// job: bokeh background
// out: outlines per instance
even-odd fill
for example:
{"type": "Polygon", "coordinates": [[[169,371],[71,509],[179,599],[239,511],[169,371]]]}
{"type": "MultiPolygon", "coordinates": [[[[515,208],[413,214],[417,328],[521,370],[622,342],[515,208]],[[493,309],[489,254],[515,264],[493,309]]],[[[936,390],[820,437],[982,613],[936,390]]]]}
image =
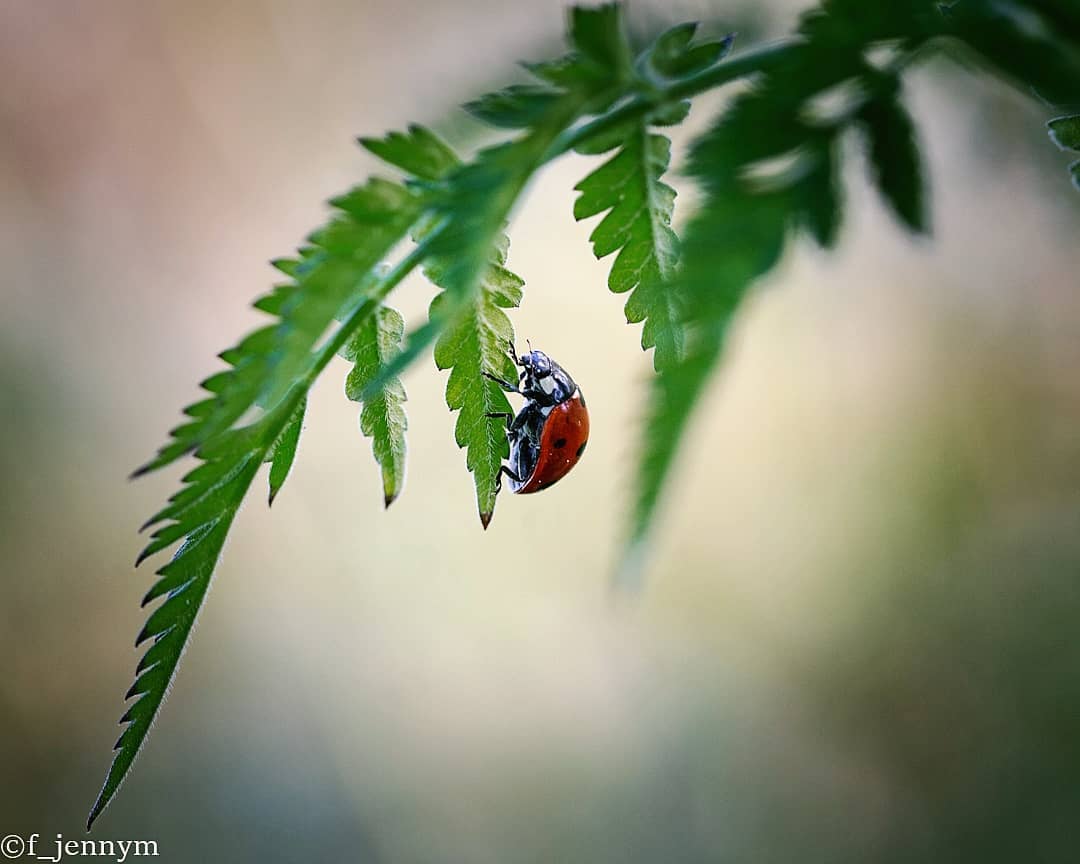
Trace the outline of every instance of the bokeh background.
{"type": "MultiPolygon", "coordinates": [[[[1043,129],[1046,111],[996,81],[937,60],[917,69],[908,82],[933,185],[933,239],[906,238],[867,185],[858,141],[851,141],[842,248],[829,258],[800,243],[740,312],[725,363],[695,421],[666,502],[645,590],[636,604],[613,605],[606,589],[620,540],[649,364],[586,242],[589,227],[572,223],[572,188],[589,163],[570,157],[541,174],[512,224],[511,266],[528,281],[516,331],[566,364],[587,392],[594,426],[591,450],[571,478],[540,497],[502,499],[489,532],[482,532],[437,372],[428,360],[409,371],[410,475],[404,496],[384,513],[376,467],[342,391],[345,364],[332,365],[316,387],[294,474],[270,514],[257,490],[241,513],[172,695],[135,769],[93,836],[157,840],[165,861],[555,862],[1076,861],[1080,851],[1080,285],[1080,201],[1043,129]]],[[[288,252],[325,215],[322,202],[376,168],[352,138],[422,120],[465,142],[455,104],[509,76],[513,60],[552,53],[563,21],[556,1],[10,0],[0,9],[0,833],[78,836],[110,759],[152,568],[133,572],[137,527],[172,490],[182,469],[129,484],[125,476],[156,448],[222,350],[260,319],[247,304],[274,280],[266,260],[288,252]]],[[[801,4],[635,3],[637,25],[705,16],[741,31],[743,43],[789,32],[801,4]]],[[[432,292],[419,281],[405,285],[399,304],[415,323],[432,292]]],[[[699,128],[717,103],[706,101],[692,115],[699,128]]]]}

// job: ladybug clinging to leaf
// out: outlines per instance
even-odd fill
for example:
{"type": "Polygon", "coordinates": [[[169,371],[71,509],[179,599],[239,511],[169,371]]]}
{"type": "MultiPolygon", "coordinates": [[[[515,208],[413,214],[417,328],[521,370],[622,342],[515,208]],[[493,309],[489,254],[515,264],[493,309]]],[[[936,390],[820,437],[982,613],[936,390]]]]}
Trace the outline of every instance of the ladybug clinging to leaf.
{"type": "Polygon", "coordinates": [[[527,400],[516,416],[506,412],[487,414],[506,423],[511,448],[509,463],[501,466],[497,479],[496,493],[501,489],[503,475],[509,478],[511,491],[515,493],[532,493],[548,488],[568,473],[579,460],[586,447],[589,431],[589,419],[585,401],[580,389],[565,370],[540,350],[532,350],[519,358],[510,342],[509,355],[516,365],[521,367],[520,382],[516,385],[484,372],[485,376],[499,384],[504,390],[522,395],[527,400]]]}

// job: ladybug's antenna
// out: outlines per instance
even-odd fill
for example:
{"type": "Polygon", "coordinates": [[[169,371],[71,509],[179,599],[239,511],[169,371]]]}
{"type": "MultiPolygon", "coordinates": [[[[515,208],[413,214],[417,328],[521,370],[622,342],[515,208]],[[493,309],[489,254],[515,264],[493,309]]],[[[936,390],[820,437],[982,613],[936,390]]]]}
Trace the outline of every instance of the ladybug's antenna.
{"type": "Polygon", "coordinates": [[[527,337],[526,342],[530,352],[531,354],[533,349],[532,349],[530,340],[527,337]]]}

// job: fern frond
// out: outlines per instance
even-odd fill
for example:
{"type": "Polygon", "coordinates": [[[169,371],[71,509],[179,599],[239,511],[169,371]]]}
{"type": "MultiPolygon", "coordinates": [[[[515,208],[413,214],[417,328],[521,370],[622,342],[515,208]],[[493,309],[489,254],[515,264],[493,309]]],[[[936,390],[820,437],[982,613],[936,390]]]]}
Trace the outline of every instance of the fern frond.
{"type": "Polygon", "coordinates": [[[360,280],[404,237],[423,211],[424,196],[399,184],[375,178],[330,202],[338,213],[327,226],[308,237],[308,245],[298,258],[274,261],[275,266],[291,279],[255,302],[254,307],[273,316],[276,321],[252,333],[235,346],[219,355],[231,368],[202,381],[202,388],[212,395],[183,409],[192,420],[170,431],[171,441],[162,447],[155,457],[135,472],[137,476],[158,469],[191,452],[233,426],[256,407],[273,408],[302,371],[318,341],[337,316],[352,303],[360,280]]]}
{"type": "MultiPolygon", "coordinates": [[[[574,204],[574,218],[580,220],[607,213],[589,236],[597,259],[617,252],[607,283],[613,293],[630,293],[624,308],[628,323],[644,323],[641,340],[643,350],[655,348],[653,362],[658,371],[668,367],[684,354],[683,314],[677,306],[677,294],[667,289],[678,262],[678,239],[671,226],[676,191],[661,179],[670,165],[670,139],[651,130],[653,126],[682,122],[690,106],[684,101],[634,119],[576,148],[586,156],[616,150],[615,154],[576,185],[575,190],[581,193],[574,204]]],[[[732,39],[692,45],[696,25],[685,23],[662,34],[634,63],[643,88],[695,75],[719,61],[730,49],[732,39]]]]}
{"type": "Polygon", "coordinates": [[[505,378],[509,361],[505,350],[514,333],[509,320],[501,308],[519,304],[523,280],[504,268],[507,243],[502,227],[531,172],[538,166],[551,137],[564,127],[562,121],[542,130],[535,129],[518,141],[481,151],[471,164],[445,164],[438,197],[427,222],[417,231],[417,239],[427,244],[431,252],[423,273],[442,291],[431,304],[427,323],[411,332],[404,346],[368,379],[358,394],[366,403],[376,399],[406,366],[434,341],[438,368],[453,369],[447,387],[447,403],[452,410],[462,410],[454,427],[457,445],[467,448],[466,466],[474,475],[481,524],[487,528],[495,505],[495,482],[501,461],[510,453],[505,428],[483,415],[490,411],[509,411],[509,403],[497,385],[482,376],[484,370],[505,378]]]}
{"type": "Polygon", "coordinates": [[[481,523],[486,528],[493,514],[497,469],[508,451],[505,429],[478,414],[509,409],[504,395],[480,373],[506,371],[505,347],[514,334],[502,309],[520,303],[522,280],[505,269],[504,226],[530,178],[549,159],[555,142],[581,117],[611,107],[630,75],[630,61],[618,6],[607,5],[592,9],[572,8],[567,36],[571,52],[556,62],[527,65],[539,84],[492,93],[466,105],[474,115],[498,127],[525,130],[518,138],[481,150],[472,161],[429,174],[433,199],[426,238],[432,250],[427,275],[442,291],[431,305],[427,322],[410,333],[401,351],[367,384],[361,397],[369,400],[437,339],[436,362],[442,368],[453,368],[446,396],[451,409],[461,409],[455,428],[456,441],[467,450],[467,467],[473,472],[481,523]],[[477,375],[475,383],[463,381],[468,374],[477,375]]]}
{"type": "Polygon", "coordinates": [[[643,351],[655,346],[654,365],[659,370],[673,363],[683,352],[682,316],[674,306],[674,296],[664,285],[673,276],[678,257],[678,239],[670,226],[676,191],[660,180],[670,162],[670,140],[665,136],[650,132],[644,122],[627,131],[628,136],[615,155],[578,184],[575,189],[581,193],[574,205],[574,217],[580,220],[608,211],[589,237],[597,259],[618,252],[609,274],[608,287],[615,293],[631,292],[625,306],[626,320],[631,323],[645,322],[641,340],[643,351]]]}
{"type": "Polygon", "coordinates": [[[151,614],[136,640],[136,646],[153,639],[136,668],[136,680],[124,697],[134,700],[119,722],[126,727],[114,747],[117,752],[102,789],[88,817],[87,830],[115,794],[141,748],[176,673],[180,659],[205,596],[235,514],[257,472],[296,413],[297,402],[285,403],[252,426],[226,431],[199,449],[201,464],[184,477],[184,486],[158,518],[169,522],[155,531],[136,563],[182,540],[171,561],[156,572],[159,578],[143,598],[144,606],[164,596],[164,602],[151,614]]]}
{"type": "Polygon", "coordinates": [[[404,404],[407,398],[404,386],[398,378],[391,378],[375,396],[365,401],[360,398],[366,387],[400,350],[404,329],[404,319],[395,309],[381,305],[358,329],[341,354],[354,365],[346,379],[345,388],[347,399],[364,403],[360,415],[360,428],[363,435],[371,438],[374,456],[381,469],[385,506],[389,506],[398,496],[404,483],[406,451],[405,433],[408,427],[404,404]]]}
{"type": "Polygon", "coordinates": [[[465,105],[477,117],[499,127],[525,130],[518,138],[481,150],[472,160],[448,171],[438,184],[432,209],[431,254],[441,261],[440,276],[444,295],[426,324],[410,333],[401,352],[368,387],[366,396],[376,392],[391,377],[396,376],[452,325],[457,317],[471,314],[474,297],[511,211],[535,172],[550,158],[552,145],[581,117],[608,108],[621,93],[629,72],[629,56],[626,50],[619,5],[609,4],[590,9],[571,7],[567,37],[571,52],[553,63],[526,64],[526,68],[540,81],[539,85],[491,93],[465,105]]]}
{"type": "MultiPolygon", "coordinates": [[[[790,227],[806,229],[822,246],[834,243],[841,214],[835,163],[836,138],[858,117],[861,101],[839,116],[823,120],[807,116],[807,106],[823,92],[855,79],[867,93],[879,93],[888,74],[866,64],[864,48],[884,39],[902,45],[906,56],[934,34],[934,3],[909,0],[896,4],[863,4],[848,0],[834,0],[804,17],[799,30],[803,41],[789,49],[784,63],[767,71],[751,90],[741,96],[692,147],[689,170],[706,192],[701,209],[688,226],[682,266],[670,284],[686,314],[687,344],[685,356],[662,371],[651,387],[630,527],[628,551],[617,577],[620,586],[633,586],[639,578],[642,555],[661,493],[693,409],[721,352],[733,317],[748,289],[779,261],[790,227]]],[[[911,224],[917,224],[922,191],[894,189],[898,176],[917,183],[921,174],[898,160],[894,149],[880,147],[870,155],[889,164],[874,164],[884,187],[911,224]]],[[[877,128],[887,125],[877,109],[866,109],[877,128]]],[[[894,111],[887,120],[899,129],[894,111]]]]}
{"type": "MultiPolygon", "coordinates": [[[[277,324],[263,328],[221,356],[233,368],[212,378],[206,388],[215,396],[187,410],[194,421],[173,434],[173,439],[142,471],[158,468],[192,449],[200,464],[183,478],[183,486],[143,527],[157,526],[136,563],[179,543],[171,561],[157,572],[159,579],[144,598],[144,605],[165,596],[164,601],[150,616],[136,643],[154,640],[138,665],[136,682],[125,698],[136,698],[120,721],[127,727],[116,744],[117,753],[88,820],[88,829],[115,794],[143,743],[175,673],[234,517],[261,464],[270,462],[270,502],[280,491],[294,460],[305,410],[307,389],[333,356],[379,307],[380,300],[430,252],[422,243],[387,273],[380,273],[377,265],[409,232],[426,208],[424,192],[378,178],[331,202],[337,214],[325,228],[314,233],[296,258],[274,263],[291,281],[255,303],[259,309],[277,317],[277,324]],[[234,425],[257,407],[263,414],[245,426],[234,425]],[[343,322],[316,351],[316,345],[336,319],[343,322]]],[[[415,139],[427,139],[420,131],[409,130],[415,139]]]]}
{"type": "MultiPolygon", "coordinates": [[[[494,251],[478,290],[465,312],[454,314],[451,324],[436,341],[434,356],[438,368],[451,371],[446,386],[446,399],[449,409],[459,411],[455,426],[455,439],[459,447],[466,448],[466,465],[474,477],[479,516],[484,529],[488,527],[495,507],[497,477],[502,463],[510,453],[504,422],[488,414],[511,412],[511,406],[499,385],[485,377],[485,373],[510,381],[517,381],[517,371],[507,352],[514,335],[510,319],[503,310],[519,306],[524,280],[505,268],[507,241],[505,237],[494,251]]],[[[436,262],[425,271],[435,285],[443,285],[445,270],[436,262]]],[[[440,306],[448,301],[446,291],[433,299],[430,315],[434,320],[440,316],[440,306]]]]}
{"type": "Polygon", "coordinates": [[[790,216],[788,199],[775,193],[732,201],[728,210],[715,207],[700,214],[688,228],[685,247],[686,266],[674,284],[699,303],[696,308],[685,300],[691,315],[685,356],[653,378],[650,385],[640,447],[641,453],[633,499],[627,550],[616,574],[617,588],[632,590],[639,585],[648,537],[660,497],[693,410],[701,396],[724,345],[733,316],[753,281],[776,265],[782,252],[790,216]]]}
{"type": "Polygon", "coordinates": [[[535,130],[519,142],[482,151],[473,163],[461,165],[456,159],[419,167],[425,177],[435,182],[441,196],[426,222],[416,232],[416,239],[429,245],[432,252],[423,272],[442,292],[433,299],[427,322],[409,335],[407,343],[374,369],[349,396],[374,405],[397,380],[397,374],[434,341],[436,366],[452,370],[447,387],[447,402],[451,410],[461,410],[455,425],[455,441],[466,450],[466,466],[473,473],[481,522],[486,529],[495,505],[495,482],[501,462],[510,453],[504,426],[484,416],[489,412],[511,410],[503,391],[481,373],[516,376],[505,350],[513,337],[512,325],[502,308],[519,305],[523,280],[504,268],[508,241],[500,229],[526,178],[524,174],[548,144],[535,130]],[[476,284],[472,284],[475,259],[483,250],[485,255],[476,284]],[[497,218],[499,230],[491,232],[497,218]]]}
{"type": "MultiPolygon", "coordinates": [[[[707,192],[701,210],[688,228],[683,264],[671,286],[687,314],[686,358],[664,370],[652,388],[624,575],[631,582],[661,491],[692,410],[720,353],[731,318],[752,283],[770,270],[783,248],[787,225],[804,228],[824,247],[835,243],[841,207],[837,183],[836,140],[851,125],[859,125],[866,135],[873,176],[887,203],[910,231],[926,231],[925,181],[913,124],[900,99],[900,71],[930,41],[947,34],[967,46],[984,62],[1008,78],[1065,104],[1080,94],[1080,31],[1076,14],[1051,0],[991,4],[962,0],[949,4],[912,0],[870,5],[858,0],[827,0],[802,18],[798,32],[801,41],[787,47],[781,61],[766,69],[751,91],[738,99],[693,148],[690,171],[707,192]],[[846,83],[861,94],[848,111],[823,121],[808,117],[807,106],[824,93],[846,83]],[[893,45],[895,58],[886,68],[877,68],[867,60],[870,46],[893,45]],[[761,177],[757,169],[778,158],[789,163],[779,174],[761,177]]],[[[1080,186],[1080,162],[1071,166],[1080,186]]]]}
{"type": "Polygon", "coordinates": [[[283,308],[283,327],[264,396],[266,405],[273,406],[304,370],[319,339],[336,319],[340,319],[365,293],[364,281],[400,241],[404,240],[427,206],[426,196],[401,184],[376,178],[329,203],[346,214],[309,238],[309,242],[323,252],[305,271],[298,289],[283,308]]]}

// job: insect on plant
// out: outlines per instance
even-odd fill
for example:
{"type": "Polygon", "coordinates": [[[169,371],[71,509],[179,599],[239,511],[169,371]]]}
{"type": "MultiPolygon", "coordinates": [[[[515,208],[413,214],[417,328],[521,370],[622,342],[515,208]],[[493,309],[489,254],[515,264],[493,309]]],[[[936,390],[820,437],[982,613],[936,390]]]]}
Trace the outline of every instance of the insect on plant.
{"type": "Polygon", "coordinates": [[[485,376],[500,386],[503,390],[525,396],[526,403],[516,416],[508,412],[488,412],[487,417],[505,421],[510,447],[510,465],[501,465],[496,481],[496,493],[500,492],[502,475],[510,479],[512,492],[522,494],[532,493],[548,488],[567,474],[578,462],[585,450],[589,432],[589,417],[585,401],[580,389],[562,367],[541,351],[533,350],[519,359],[511,342],[508,351],[513,362],[522,367],[519,384],[511,383],[485,372],[485,376]]]}
{"type": "MultiPolygon", "coordinates": [[[[359,142],[393,173],[372,178],[330,201],[331,216],[292,256],[272,262],[284,279],[254,304],[270,321],[219,355],[225,367],[202,382],[203,397],[184,409],[185,418],[154,457],[135,472],[140,476],[190,456],[195,462],[178,491],[142,526],[152,533],[137,562],[176,547],[142,600],[155,606],[135,642],[148,646],[138,663],[113,762],[88,819],[88,829],[116,794],[165,699],[235,517],[262,465],[268,464],[269,502],[280,493],[296,456],[310,386],[338,354],[351,364],[344,390],[360,407],[360,430],[371,439],[387,507],[401,494],[406,456],[406,393],[398,375],[429,349],[447,377],[446,403],[457,416],[454,433],[473,478],[480,521],[489,524],[504,475],[514,492],[527,493],[553,484],[575,465],[588,438],[588,415],[580,391],[566,372],[538,350],[517,358],[508,311],[520,305],[524,280],[507,268],[506,224],[536,171],[570,152],[604,159],[575,188],[574,219],[600,218],[589,236],[596,257],[612,259],[607,288],[626,297],[625,318],[641,327],[641,348],[652,351],[653,376],[645,393],[639,458],[632,472],[622,581],[633,582],[686,426],[720,356],[731,320],[750,289],[776,265],[792,238],[800,235],[829,250],[838,242],[843,213],[841,141],[853,132],[861,137],[873,182],[903,230],[924,234],[929,228],[922,161],[914,122],[905,105],[903,76],[923,58],[941,52],[997,74],[1047,103],[1067,106],[1080,100],[1080,7],[1069,0],[1014,0],[1007,2],[912,0],[825,0],[802,17],[791,38],[733,53],[733,37],[700,38],[696,23],[679,24],[640,42],[628,38],[618,5],[569,9],[565,55],[523,65],[529,79],[467,103],[466,110],[502,137],[463,159],[432,131],[419,125],[359,142]],[[689,145],[682,173],[702,194],[679,239],[672,228],[676,189],[667,181],[672,145],[664,130],[684,122],[695,98],[737,81],[745,84],[689,145]],[[418,268],[438,290],[425,321],[410,329],[387,301],[401,281],[418,268]],[[854,94],[841,112],[821,117],[810,106],[838,86],[854,94]],[[755,179],[754,167],[787,155],[790,168],[765,182],[755,179]],[[504,391],[523,394],[526,404],[515,416],[504,391]]],[[[1053,140],[1064,149],[1080,152],[1080,116],[1061,116],[1049,123],[1053,140]]],[[[1080,186],[1080,160],[1069,167],[1080,186]]]]}

